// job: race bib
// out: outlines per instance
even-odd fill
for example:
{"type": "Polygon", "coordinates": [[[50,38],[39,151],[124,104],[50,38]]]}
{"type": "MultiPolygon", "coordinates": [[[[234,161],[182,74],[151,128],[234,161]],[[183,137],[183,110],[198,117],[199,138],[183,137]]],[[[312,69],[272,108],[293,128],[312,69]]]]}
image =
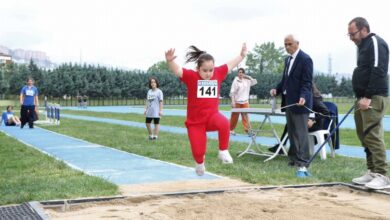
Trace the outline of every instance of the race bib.
{"type": "Polygon", "coordinates": [[[27,89],[26,92],[26,96],[34,96],[34,91],[31,89],[27,89]]]}
{"type": "Polygon", "coordinates": [[[217,80],[198,80],[197,93],[197,97],[200,98],[217,98],[218,90],[218,84],[217,80]]]}

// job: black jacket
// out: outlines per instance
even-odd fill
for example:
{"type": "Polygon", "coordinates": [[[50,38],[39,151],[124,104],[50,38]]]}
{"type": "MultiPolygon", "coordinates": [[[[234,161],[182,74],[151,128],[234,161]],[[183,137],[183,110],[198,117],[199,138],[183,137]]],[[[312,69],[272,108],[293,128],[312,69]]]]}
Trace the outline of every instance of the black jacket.
{"type": "Polygon", "coordinates": [[[313,119],[317,122],[310,128],[309,127],[309,132],[311,132],[324,129],[324,121],[326,117],[325,116],[329,116],[330,114],[330,112],[326,105],[322,102],[323,100],[321,96],[313,96],[313,111],[320,113],[322,114],[315,114],[315,118],[313,119]],[[324,116],[322,116],[323,114],[324,116]]]}
{"type": "Polygon", "coordinates": [[[388,77],[389,51],[387,43],[381,38],[373,33],[370,33],[367,37],[363,39],[358,47],[357,66],[353,72],[352,81],[353,89],[356,97],[359,98],[365,97],[370,98],[374,95],[388,96],[388,77]]]}

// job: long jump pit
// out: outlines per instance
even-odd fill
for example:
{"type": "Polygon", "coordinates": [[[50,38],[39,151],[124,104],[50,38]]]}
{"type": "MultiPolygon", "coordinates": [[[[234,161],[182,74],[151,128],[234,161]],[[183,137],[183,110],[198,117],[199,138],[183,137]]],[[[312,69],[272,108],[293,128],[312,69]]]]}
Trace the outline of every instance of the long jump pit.
{"type": "Polygon", "coordinates": [[[47,219],[71,220],[100,219],[119,219],[144,220],[149,219],[164,220],[177,219],[181,220],[196,219],[224,220],[249,219],[291,219],[316,220],[329,219],[348,220],[363,219],[390,220],[390,191],[369,191],[359,186],[342,183],[334,183],[286,186],[258,186],[227,178],[213,180],[197,180],[148,184],[128,185],[120,186],[122,196],[106,198],[90,198],[71,200],[62,200],[41,202],[40,204],[47,219]]]}

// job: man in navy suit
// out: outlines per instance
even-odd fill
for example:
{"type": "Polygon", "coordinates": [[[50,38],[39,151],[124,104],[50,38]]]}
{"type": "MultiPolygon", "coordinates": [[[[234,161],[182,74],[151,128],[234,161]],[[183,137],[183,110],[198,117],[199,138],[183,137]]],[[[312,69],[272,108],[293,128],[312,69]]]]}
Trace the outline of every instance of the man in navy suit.
{"type": "Polygon", "coordinates": [[[307,170],[308,162],[310,158],[307,123],[310,111],[306,108],[312,108],[312,89],[313,67],[312,59],[306,53],[299,49],[299,41],[292,35],[287,35],[284,40],[285,49],[289,55],[285,60],[285,66],[282,80],[280,82],[276,87],[270,90],[271,96],[282,95],[282,107],[286,107],[281,111],[285,111],[286,115],[288,134],[290,141],[290,146],[288,154],[289,158],[289,166],[297,166],[297,177],[305,177],[310,175],[307,170]]]}

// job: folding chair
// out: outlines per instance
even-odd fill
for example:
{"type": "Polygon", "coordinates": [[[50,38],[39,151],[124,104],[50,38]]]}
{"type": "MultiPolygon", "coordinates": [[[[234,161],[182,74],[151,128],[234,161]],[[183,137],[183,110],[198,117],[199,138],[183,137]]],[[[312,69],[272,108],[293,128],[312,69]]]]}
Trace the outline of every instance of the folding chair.
{"type": "MultiPolygon", "coordinates": [[[[338,122],[338,111],[337,107],[334,103],[330,102],[323,102],[327,107],[329,110],[331,118],[325,118],[324,124],[324,128],[322,130],[318,130],[313,132],[309,132],[309,136],[311,136],[316,139],[317,143],[317,146],[321,146],[322,144],[325,140],[332,130],[334,128],[335,128],[338,122]]],[[[335,154],[334,150],[339,148],[339,146],[338,129],[333,136],[329,139],[328,143],[331,153],[331,157],[333,158],[335,154]]],[[[326,148],[325,146],[321,149],[320,154],[321,160],[325,160],[327,156],[326,155],[326,148]]],[[[311,148],[311,152],[314,152],[314,143],[310,143],[311,148]]],[[[312,138],[310,138],[309,141],[312,141],[312,138]]]]}

